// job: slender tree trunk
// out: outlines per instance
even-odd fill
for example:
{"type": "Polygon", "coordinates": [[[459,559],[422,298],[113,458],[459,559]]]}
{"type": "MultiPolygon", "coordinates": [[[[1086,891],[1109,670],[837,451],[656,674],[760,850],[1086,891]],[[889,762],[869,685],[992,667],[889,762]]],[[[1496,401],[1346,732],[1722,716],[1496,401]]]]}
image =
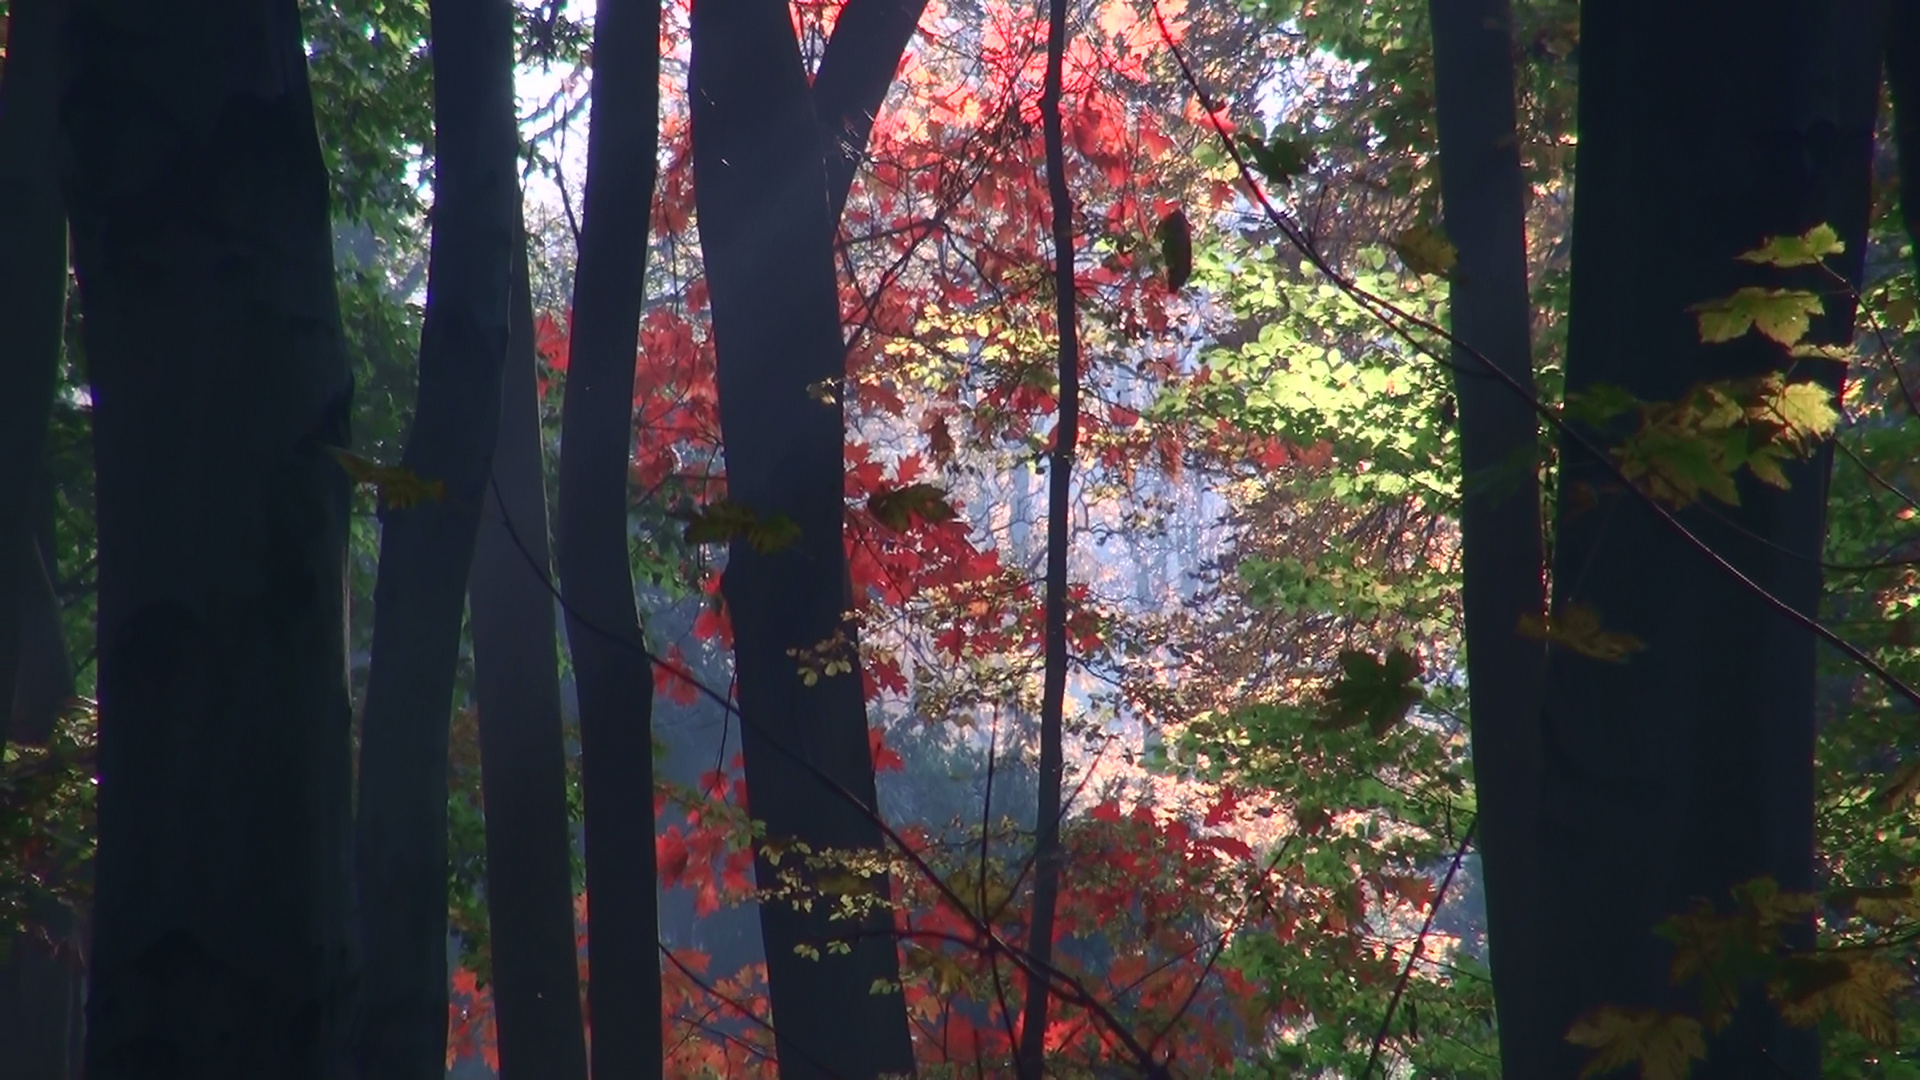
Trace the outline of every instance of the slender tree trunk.
{"type": "Polygon", "coordinates": [[[1474,766],[1495,995],[1503,1037],[1503,1071],[1510,1076],[1550,1076],[1543,1063],[1525,1060],[1526,1041],[1508,1034],[1538,1026],[1527,1014],[1538,1000],[1524,972],[1537,953],[1531,941],[1555,920],[1530,900],[1529,884],[1536,865],[1540,710],[1545,656],[1540,644],[1517,633],[1521,617],[1542,615],[1545,597],[1540,488],[1525,238],[1525,197],[1515,125],[1510,0],[1433,0],[1429,7],[1433,31],[1439,162],[1446,231],[1459,256],[1449,289],[1450,328],[1461,345],[1453,350],[1462,460],[1463,591],[1474,766]]]}
{"type": "MultiPolygon", "coordinates": [[[[1041,105],[1054,253],[1055,316],[1058,335],[1059,412],[1050,456],[1046,585],[1044,608],[1044,666],[1041,716],[1033,907],[1027,951],[1036,968],[1050,967],[1063,854],[1059,838],[1064,774],[1063,715],[1069,653],[1067,630],[1067,596],[1072,517],[1072,473],[1078,432],[1079,356],[1076,315],[1075,253],[1071,196],[1066,175],[1062,107],[1064,57],[1068,35],[1065,0],[1050,0],[1046,67],[1041,105]]],[[[1024,1080],[1039,1080],[1043,1073],[1050,986],[1043,974],[1028,975],[1017,1070],[1024,1080]]]]}
{"type": "Polygon", "coordinates": [[[487,849],[486,893],[492,950],[493,992],[502,1080],[585,1080],[587,1075],[572,899],[571,834],[566,788],[566,758],[557,663],[557,628],[550,582],[550,558],[528,264],[524,240],[516,249],[508,356],[492,482],[485,493],[469,592],[487,849]]]}
{"type": "MultiPolygon", "coordinates": [[[[1669,949],[1652,928],[1699,896],[1724,905],[1735,885],[1766,875],[1788,890],[1812,886],[1814,639],[1687,544],[1574,444],[1564,442],[1553,604],[1591,606],[1607,629],[1636,635],[1647,647],[1625,663],[1606,664],[1555,650],[1550,659],[1542,741],[1541,887],[1534,901],[1562,932],[1540,935],[1533,984],[1542,1008],[1519,1038],[1540,1076],[1574,1076],[1581,1054],[1562,1039],[1573,1019],[1595,1006],[1685,1008],[1695,999],[1668,983],[1669,949]]],[[[1607,383],[1647,400],[1677,400],[1694,382],[1786,370],[1782,349],[1754,334],[1730,344],[1702,345],[1689,305],[1756,284],[1784,284],[1782,271],[1737,264],[1734,256],[1772,237],[1830,222],[1848,246],[1829,266],[1856,284],[1862,269],[1879,47],[1869,1],[1667,4],[1638,0],[1582,8],[1579,197],[1574,219],[1569,394],[1607,383]]],[[[1679,515],[1700,539],[1774,596],[1810,616],[1819,601],[1828,457],[1790,467],[1787,492],[1741,479],[1739,507],[1692,508],[1679,515]]],[[[1748,998],[1696,1077],[1818,1076],[1818,1033],[1788,1027],[1757,997],[1748,998]]],[[[1817,339],[1850,341],[1853,305],[1812,267],[1797,282],[1830,297],[1817,339]]],[[[1799,364],[1792,374],[1838,386],[1838,366],[1799,364]]]]}
{"type": "MultiPolygon", "coordinates": [[[[67,280],[66,220],[53,153],[62,78],[64,0],[14,0],[8,11],[6,64],[0,76],[0,384],[9,388],[0,397],[0,707],[12,701],[24,603],[36,590],[29,496],[43,458],[51,397],[61,355],[67,280]]],[[[0,747],[8,738],[7,717],[0,713],[0,747]]]]}
{"type": "Polygon", "coordinates": [[[595,19],[591,130],[564,402],[557,536],[567,635],[579,697],[588,897],[589,1013],[596,1021],[591,1048],[594,1075],[640,1078],[661,1076],[663,1056],[651,726],[653,684],[637,610],[628,545],[629,470],[633,432],[632,394],[658,148],[660,0],[602,0],[595,19]]]}
{"type": "Polygon", "coordinates": [[[362,1076],[384,1080],[437,1080],[443,1074],[447,1022],[446,889],[448,732],[462,609],[499,421],[513,253],[521,238],[511,8],[504,0],[434,0],[431,13],[435,119],[434,199],[426,310],[421,342],[418,402],[402,463],[414,476],[444,484],[445,498],[402,508],[383,507],[380,570],[376,587],[374,636],[362,734],[356,830],[360,941],[367,960],[356,1054],[362,1076]]]}
{"type": "MultiPolygon", "coordinates": [[[[855,673],[803,682],[792,650],[835,649],[856,660],[856,633],[844,616],[846,566],[843,539],[843,411],[808,390],[820,382],[836,386],[846,373],[832,248],[837,222],[824,142],[785,5],[773,0],[695,0],[690,81],[698,221],[712,303],[721,415],[731,497],[763,518],[784,514],[800,531],[792,546],[767,554],[737,540],[730,549],[723,588],[733,621],[744,755],[752,809],[774,843],[800,841],[815,851],[881,848],[861,678],[855,673]]],[[[900,992],[874,993],[875,984],[898,983],[897,953],[884,904],[868,919],[829,920],[825,903],[808,911],[769,901],[760,907],[782,1076],[864,1078],[913,1070],[911,1047],[900,992]],[[819,950],[818,960],[799,955],[795,948],[819,950]]],[[[762,884],[777,882],[781,870],[763,857],[757,867],[762,884]]],[[[898,57],[867,53],[860,60],[892,68],[898,57]]]]}
{"type": "Polygon", "coordinates": [[[349,719],[343,607],[348,480],[328,451],[346,445],[350,384],[334,286],[326,177],[315,133],[297,5],[288,0],[222,0],[167,12],[124,0],[77,0],[71,26],[73,78],[62,111],[66,180],[93,393],[99,540],[100,773],[97,872],[88,1003],[87,1074],[93,1080],[171,1077],[199,1080],[335,1080],[346,1074],[349,977],[349,719]]]}

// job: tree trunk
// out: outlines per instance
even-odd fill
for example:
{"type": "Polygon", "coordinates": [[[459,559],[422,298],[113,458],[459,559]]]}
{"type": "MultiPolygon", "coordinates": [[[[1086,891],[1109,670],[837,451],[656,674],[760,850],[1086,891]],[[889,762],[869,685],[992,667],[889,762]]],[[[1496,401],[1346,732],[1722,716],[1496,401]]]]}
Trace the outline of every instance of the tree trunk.
{"type": "Polygon", "coordinates": [[[637,611],[628,545],[629,468],[633,433],[632,393],[658,147],[660,0],[602,0],[595,19],[592,109],[582,227],[570,329],[570,361],[564,394],[557,536],[567,635],[578,690],[584,798],[589,953],[588,1012],[597,1022],[590,1046],[595,1076],[661,1077],[663,1058],[651,729],[653,685],[637,611]]]}
{"type": "MultiPolygon", "coordinates": [[[[1652,929],[1698,896],[1725,905],[1734,886],[1765,875],[1791,891],[1812,886],[1814,638],[1710,563],[1572,442],[1564,442],[1553,604],[1591,606],[1608,630],[1636,635],[1646,646],[1626,663],[1603,663],[1556,649],[1550,658],[1544,720],[1539,911],[1563,931],[1541,935],[1533,985],[1542,1005],[1535,1027],[1516,1033],[1540,1076],[1574,1076],[1582,1053],[1562,1038],[1575,1018],[1598,1005],[1683,1009],[1697,1000],[1668,983],[1669,948],[1652,929]]],[[[1853,308],[1814,267],[1789,274],[1734,261],[1767,238],[1830,222],[1847,246],[1829,265],[1857,285],[1862,265],[1879,52],[1871,1],[1668,4],[1642,0],[1582,8],[1579,196],[1574,219],[1569,394],[1613,384],[1645,400],[1676,401],[1696,382],[1786,370],[1784,350],[1754,333],[1729,344],[1703,345],[1688,306],[1751,285],[1799,284],[1831,297],[1815,339],[1849,342],[1853,308]]],[[[1678,515],[1703,542],[1780,600],[1811,616],[1819,601],[1828,455],[1789,468],[1790,491],[1741,480],[1739,507],[1694,507],[1678,515]]],[[[1696,1077],[1818,1076],[1818,1032],[1786,1027],[1758,996],[1748,998],[1696,1077]]],[[[1837,365],[1800,363],[1793,374],[1838,386],[1837,365]]]]}
{"type": "Polygon", "coordinates": [[[1914,258],[1920,266],[1920,8],[1908,3],[1891,3],[1886,5],[1885,71],[1893,115],[1894,140],[1901,171],[1900,204],[1908,238],[1914,245],[1914,258]]]}
{"type": "MultiPolygon", "coordinates": [[[[859,672],[802,681],[793,650],[817,651],[844,634],[835,654],[857,660],[855,629],[844,618],[846,566],[843,538],[843,411],[808,390],[817,384],[837,385],[846,373],[832,248],[837,225],[824,141],[785,5],[771,0],[696,0],[692,11],[690,90],[698,223],[710,291],[729,491],[733,499],[764,519],[781,514],[798,526],[797,541],[765,554],[737,539],[731,546],[722,586],[735,632],[736,671],[749,799],[771,842],[800,841],[812,849],[873,850],[882,847],[859,672]]],[[[898,958],[886,909],[862,920],[829,920],[827,903],[808,911],[769,901],[760,907],[782,1076],[865,1078],[913,1070],[911,1047],[900,992],[873,993],[876,984],[898,982],[898,958]],[[818,960],[797,954],[795,949],[818,949],[818,960]]],[[[780,870],[763,857],[756,866],[762,885],[777,882],[780,870]]],[[[861,57],[891,71],[898,55],[861,57]]]]}
{"type": "Polygon", "coordinates": [[[521,244],[511,6],[503,0],[433,0],[431,15],[435,119],[434,200],[426,309],[421,340],[419,394],[402,464],[415,476],[444,484],[444,498],[402,508],[383,506],[380,568],[375,593],[374,635],[361,743],[359,813],[356,828],[360,938],[366,962],[356,1056],[363,1076],[383,1080],[438,1080],[443,1073],[447,1020],[447,792],[449,716],[465,594],[499,421],[513,251],[521,244]]]}
{"type": "Polygon", "coordinates": [[[348,931],[349,721],[343,604],[348,480],[328,451],[346,445],[350,384],[334,287],[326,177],[315,133],[297,5],[288,0],[221,0],[155,16],[151,6],[119,0],[77,0],[71,26],[73,79],[61,113],[66,179],[93,394],[99,540],[99,848],[88,1005],[87,1075],[93,1079],[332,1080],[345,1076],[351,954],[348,931]]]}
{"type": "MultiPolygon", "coordinates": [[[[74,913],[63,905],[41,901],[29,914],[32,931],[13,935],[4,963],[0,961],[0,1045],[8,1049],[0,1058],[0,1080],[66,1080],[79,1075],[79,1056],[75,1051],[76,1037],[81,1033],[80,998],[84,982],[82,930],[74,913]]],[[[17,745],[46,745],[65,702],[73,695],[72,672],[60,619],[60,609],[38,541],[29,539],[26,553],[30,562],[21,572],[28,589],[21,599],[18,674],[11,697],[12,741],[17,745]]]]}
{"type": "Polygon", "coordinates": [[[485,494],[469,590],[487,853],[486,883],[501,1080],[586,1080],[587,1064],[580,1003],[571,875],[572,842],[566,791],[566,758],[557,663],[557,628],[552,594],[542,445],[537,396],[532,309],[525,242],[516,247],[507,366],[492,482],[485,494]]]}
{"type": "Polygon", "coordinates": [[[1538,1025],[1526,1014],[1537,1002],[1525,969],[1538,952],[1531,942],[1553,919],[1529,899],[1530,876],[1536,864],[1540,710],[1545,656],[1540,644],[1518,634],[1519,619],[1543,613],[1545,594],[1535,389],[1530,350],[1531,315],[1525,244],[1525,195],[1515,126],[1510,0],[1431,0],[1441,194],[1446,230],[1459,258],[1448,289],[1450,314],[1462,458],[1463,598],[1479,840],[1486,890],[1494,988],[1503,1039],[1503,1071],[1510,1076],[1550,1076],[1542,1063],[1526,1060],[1526,1043],[1516,1035],[1538,1025]]]}
{"type": "Polygon", "coordinates": [[[1046,583],[1043,614],[1044,660],[1032,910],[1027,952],[1037,970],[1026,978],[1021,1037],[1016,1060],[1021,1080],[1038,1080],[1043,1075],[1051,986],[1044,972],[1052,965],[1055,918],[1064,859],[1060,838],[1064,768],[1063,726],[1065,693],[1070,659],[1067,620],[1072,514],[1072,473],[1078,436],[1079,364],[1072,201],[1066,173],[1062,99],[1067,32],[1067,0],[1050,0],[1046,66],[1041,104],[1054,259],[1055,319],[1057,328],[1058,414],[1048,472],[1049,497],[1046,583]]]}
{"type": "MultiPolygon", "coordinates": [[[[53,154],[62,72],[64,0],[14,0],[8,11],[6,64],[0,79],[0,379],[9,389],[0,398],[0,707],[12,702],[24,607],[37,588],[28,499],[43,458],[51,396],[61,356],[67,281],[66,221],[53,154]]],[[[0,712],[0,747],[8,738],[7,716],[0,712]]]]}

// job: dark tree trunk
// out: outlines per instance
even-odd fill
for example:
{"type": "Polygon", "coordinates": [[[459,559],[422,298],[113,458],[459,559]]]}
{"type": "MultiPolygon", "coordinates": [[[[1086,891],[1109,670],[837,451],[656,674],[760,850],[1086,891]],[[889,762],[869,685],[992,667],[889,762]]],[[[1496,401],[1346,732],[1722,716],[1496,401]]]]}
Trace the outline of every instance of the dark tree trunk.
{"type": "Polygon", "coordinates": [[[628,545],[628,480],[633,430],[632,392],[658,146],[659,0],[602,0],[595,21],[591,119],[583,222],[570,328],[570,361],[565,388],[557,536],[567,635],[579,699],[588,907],[588,1014],[595,1019],[591,1048],[595,1076],[660,1077],[663,1059],[651,728],[653,685],[637,611],[628,545]]]}
{"type": "MultiPolygon", "coordinates": [[[[30,931],[13,935],[5,961],[0,963],[0,1048],[0,1080],[68,1080],[79,1075],[77,1037],[81,1034],[82,930],[73,910],[42,899],[29,911],[30,931]]],[[[11,698],[12,740],[16,745],[45,745],[63,707],[73,693],[72,670],[65,646],[58,601],[37,540],[29,540],[22,576],[26,587],[21,598],[18,665],[11,698]]]]}
{"type": "MultiPolygon", "coordinates": [[[[874,850],[882,847],[859,673],[802,682],[792,650],[817,650],[842,633],[851,657],[857,635],[844,617],[847,574],[843,541],[843,411],[808,390],[819,383],[837,384],[846,371],[832,250],[836,227],[827,152],[786,7],[775,0],[696,0],[692,13],[690,85],[698,220],[712,305],[721,412],[730,497],[764,518],[782,514],[800,529],[794,544],[768,554],[736,540],[729,553],[723,589],[732,619],[749,798],[771,841],[801,841],[813,849],[874,850]]],[[[760,907],[782,1076],[863,1078],[913,1070],[902,996],[872,991],[877,982],[897,982],[898,960],[888,915],[833,922],[822,903],[810,912],[772,901],[760,907]],[[795,947],[819,949],[819,960],[796,955],[795,947]],[[844,956],[829,949],[829,942],[847,943],[844,956]]],[[[757,867],[762,883],[775,882],[780,870],[762,858],[757,867]]],[[[897,56],[866,55],[861,61],[893,68],[897,56]]]]}
{"type": "MultiPolygon", "coordinates": [[[[1652,928],[1698,896],[1724,905],[1736,884],[1767,875],[1789,890],[1812,886],[1815,639],[1691,548],[1636,498],[1609,490],[1611,477],[1575,444],[1564,443],[1553,603],[1590,605],[1607,629],[1637,635],[1647,648],[1614,665],[1555,650],[1550,660],[1542,736],[1541,890],[1534,899],[1560,932],[1539,936],[1537,1026],[1515,1033],[1541,1076],[1574,1076],[1582,1054],[1562,1039],[1573,1019],[1595,1006],[1683,1008],[1694,998],[1668,984],[1669,949],[1652,928]]],[[[1796,283],[1831,297],[1817,337],[1850,341],[1852,306],[1815,268],[1787,274],[1734,261],[1767,238],[1830,222],[1848,246],[1829,266],[1857,284],[1861,273],[1879,53],[1871,1],[1668,4],[1642,0],[1582,8],[1579,197],[1574,220],[1569,393],[1614,384],[1646,400],[1678,400],[1694,382],[1785,370],[1784,350],[1754,333],[1734,343],[1703,346],[1688,306],[1751,285],[1796,283]]],[[[1811,616],[1819,600],[1828,457],[1791,467],[1789,492],[1742,480],[1739,507],[1692,508],[1679,515],[1698,537],[1776,598],[1811,616]]],[[[1759,999],[1749,999],[1695,1076],[1729,1079],[1818,1076],[1818,1032],[1788,1028],[1759,999]]],[[[1839,385],[1838,365],[1801,363],[1793,375],[1839,385]]]]}
{"type": "MultiPolygon", "coordinates": [[[[1435,0],[1431,4],[1441,194],[1446,230],[1459,256],[1449,287],[1450,329],[1460,344],[1453,350],[1462,460],[1463,592],[1474,770],[1480,814],[1476,828],[1484,869],[1495,996],[1503,1034],[1537,1027],[1526,1013],[1538,1001],[1525,973],[1537,950],[1528,942],[1554,921],[1529,900],[1537,843],[1538,721],[1546,660],[1541,645],[1518,634],[1520,617],[1542,614],[1545,592],[1535,390],[1530,348],[1531,315],[1525,245],[1525,196],[1515,126],[1510,0],[1435,0]]],[[[1547,1076],[1543,1064],[1526,1060],[1523,1039],[1503,1037],[1503,1071],[1510,1076],[1547,1076]]]]}
{"type": "Polygon", "coordinates": [[[360,940],[366,963],[356,1056],[362,1076],[384,1080],[437,1080],[443,1074],[447,1018],[447,790],[449,719],[463,605],[500,417],[500,391],[509,331],[508,304],[515,246],[521,244],[511,6],[503,0],[434,0],[431,13],[435,119],[434,199],[427,300],[420,352],[419,395],[402,464],[416,476],[444,484],[445,498],[402,509],[383,508],[380,568],[375,594],[374,635],[362,735],[356,830],[360,940]]]}
{"type": "Polygon", "coordinates": [[[1900,205],[1908,237],[1914,244],[1914,257],[1920,265],[1920,7],[1910,3],[1890,3],[1885,5],[1887,24],[1885,47],[1885,71],[1892,106],[1894,139],[1901,171],[1900,205]]]}
{"type": "MultiPolygon", "coordinates": [[[[23,640],[25,605],[38,587],[29,498],[43,458],[52,392],[61,355],[67,280],[66,220],[53,153],[62,73],[64,0],[14,0],[8,11],[6,64],[0,79],[0,384],[9,388],[0,397],[0,708],[13,701],[17,658],[23,640]]],[[[0,710],[0,747],[8,738],[7,714],[0,710]]]]}
{"type": "Polygon", "coordinates": [[[346,446],[350,385],[334,284],[326,176],[315,133],[297,5],[289,0],[223,0],[168,12],[124,0],[78,0],[71,19],[72,80],[62,111],[66,182],[93,394],[99,542],[100,773],[97,871],[87,1023],[87,1075],[94,1080],[336,1080],[347,1074],[349,997],[349,715],[343,615],[348,482],[329,449],[346,446]]]}
{"type": "Polygon", "coordinates": [[[469,590],[487,853],[486,883],[501,1080],[585,1080],[587,1075],[572,902],[571,839],[550,560],[527,255],[524,241],[516,248],[508,356],[492,482],[485,494],[469,590]]]}

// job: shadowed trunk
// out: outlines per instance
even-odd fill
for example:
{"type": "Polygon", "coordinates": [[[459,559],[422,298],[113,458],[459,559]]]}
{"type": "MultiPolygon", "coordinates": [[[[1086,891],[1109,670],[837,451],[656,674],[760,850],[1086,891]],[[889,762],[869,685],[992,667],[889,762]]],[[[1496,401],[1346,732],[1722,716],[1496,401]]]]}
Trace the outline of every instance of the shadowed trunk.
{"type": "MultiPolygon", "coordinates": [[[[1564,443],[1553,603],[1594,608],[1606,629],[1638,636],[1646,650],[1616,664],[1553,651],[1542,727],[1541,906],[1565,932],[1539,936],[1541,1011],[1518,1037],[1541,1076],[1574,1076],[1582,1053],[1562,1039],[1573,1019],[1595,1007],[1685,1009],[1697,999],[1668,983],[1669,947],[1652,929],[1698,896],[1725,905],[1734,886],[1765,875],[1791,891],[1813,885],[1814,637],[1709,562],[1574,444],[1564,443]]],[[[1688,306],[1756,285],[1814,288],[1829,298],[1814,341],[1850,342],[1853,305],[1814,267],[1787,272],[1734,261],[1767,238],[1831,223],[1847,246],[1828,266],[1856,285],[1861,277],[1879,53],[1871,1],[1667,4],[1640,0],[1582,7],[1579,191],[1575,214],[1568,393],[1616,385],[1644,400],[1677,401],[1695,382],[1786,370],[1785,350],[1754,333],[1728,344],[1703,345],[1688,306]]],[[[1828,454],[1787,469],[1790,491],[1739,478],[1740,506],[1691,507],[1678,515],[1704,543],[1781,601],[1810,616],[1819,600],[1828,454]]],[[[1818,1032],[1787,1027],[1758,995],[1750,996],[1693,1075],[1720,1080],[1819,1075],[1818,1032]]],[[[1800,363],[1791,374],[1838,386],[1839,365],[1800,363]]]]}
{"type": "Polygon", "coordinates": [[[503,0],[433,0],[431,14],[435,120],[434,198],[426,307],[420,347],[419,393],[402,465],[416,477],[444,485],[444,498],[401,508],[383,505],[373,642],[362,734],[356,836],[360,940],[366,963],[356,1055],[362,1076],[379,1080],[439,1080],[443,1072],[447,1022],[447,791],[449,720],[463,605],[498,427],[514,249],[521,245],[511,6],[503,0]]]}
{"type": "Polygon", "coordinates": [[[651,728],[653,683],[637,612],[628,546],[629,467],[633,434],[633,384],[658,149],[660,0],[603,0],[596,12],[588,161],[564,400],[557,537],[567,636],[579,698],[588,906],[589,1014],[595,1021],[590,1047],[595,1076],[660,1077],[663,1057],[651,728]]]}
{"type": "Polygon", "coordinates": [[[348,930],[349,722],[344,620],[347,478],[328,451],[346,445],[350,386],[334,284],[326,175],[316,138],[297,5],[288,0],[223,0],[167,11],[124,0],[79,0],[71,8],[71,82],[62,112],[66,181],[92,386],[98,512],[100,761],[97,870],[87,1022],[87,1075],[94,1080],[189,1078],[196,1080],[338,1080],[346,1075],[351,955],[348,930]]]}
{"type": "MultiPolygon", "coordinates": [[[[0,707],[12,702],[17,657],[23,640],[24,607],[38,588],[29,499],[44,454],[52,392],[62,352],[63,320],[67,286],[67,230],[53,153],[62,77],[63,0],[14,0],[8,10],[6,66],[0,76],[0,383],[9,388],[0,397],[0,707]]],[[[0,746],[8,739],[7,716],[0,711],[0,746]]]]}
{"type": "Polygon", "coordinates": [[[501,1080],[586,1080],[587,1064],[581,1014],[571,878],[571,836],[548,533],[527,256],[524,242],[516,248],[508,351],[493,477],[484,498],[469,590],[487,853],[486,886],[501,1080]]]}
{"type": "MultiPolygon", "coordinates": [[[[1459,256],[1449,287],[1450,329],[1461,345],[1453,350],[1462,460],[1462,570],[1474,774],[1479,807],[1477,834],[1484,870],[1495,997],[1503,1035],[1538,1026],[1526,1013],[1540,1000],[1527,971],[1537,951],[1530,941],[1550,929],[1550,917],[1529,898],[1539,839],[1535,833],[1539,770],[1538,721],[1546,660],[1541,644],[1517,633],[1521,617],[1542,615],[1545,597],[1537,416],[1532,407],[1531,320],[1525,244],[1525,195],[1515,128],[1510,0],[1433,0],[1430,7],[1434,43],[1435,93],[1441,191],[1446,231],[1459,256]]],[[[1503,1070],[1510,1076],[1550,1076],[1542,1063],[1527,1060],[1524,1039],[1503,1038],[1503,1070]]]]}
{"type": "MultiPolygon", "coordinates": [[[[764,520],[780,514],[798,526],[798,539],[781,550],[763,553],[736,539],[730,549],[722,587],[732,620],[745,762],[752,810],[773,842],[801,841],[813,849],[874,850],[882,847],[859,671],[804,683],[791,650],[818,651],[843,634],[835,653],[857,661],[856,631],[844,618],[847,576],[842,536],[844,415],[838,401],[822,402],[808,387],[842,380],[846,370],[832,251],[839,197],[828,177],[829,144],[818,122],[786,7],[774,0],[696,0],[692,13],[690,87],[698,223],[711,298],[729,495],[764,520]]],[[[782,1077],[873,1077],[914,1067],[900,992],[875,994],[876,983],[897,982],[898,960],[886,911],[859,920],[829,920],[825,903],[808,912],[780,902],[760,906],[782,1077]],[[796,954],[796,949],[818,949],[818,960],[796,954]]],[[[884,67],[885,76],[846,79],[849,86],[886,85],[899,55],[861,52],[860,62],[884,67]]],[[[835,118],[871,116],[879,101],[847,107],[823,103],[821,111],[835,118]]],[[[843,17],[868,30],[899,24],[850,7],[843,17]]],[[[756,868],[762,885],[774,884],[782,870],[762,857],[756,868]]]]}

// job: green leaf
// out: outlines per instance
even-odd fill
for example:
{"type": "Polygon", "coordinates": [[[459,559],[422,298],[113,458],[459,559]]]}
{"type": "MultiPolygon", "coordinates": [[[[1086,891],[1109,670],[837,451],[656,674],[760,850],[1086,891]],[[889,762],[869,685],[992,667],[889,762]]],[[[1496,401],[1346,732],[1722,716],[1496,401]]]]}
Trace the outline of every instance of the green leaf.
{"type": "Polygon", "coordinates": [[[1818,294],[1802,290],[1744,287],[1729,296],[1692,305],[1688,310],[1696,315],[1702,342],[1711,344],[1736,340],[1752,328],[1782,345],[1793,346],[1805,336],[1810,326],[1810,318],[1825,310],[1818,294]]]}
{"type": "Polygon", "coordinates": [[[1749,263],[1787,268],[1818,264],[1825,257],[1843,253],[1846,247],[1833,228],[1823,223],[1798,236],[1772,237],[1759,248],[1741,254],[1736,258],[1749,263]]]}

